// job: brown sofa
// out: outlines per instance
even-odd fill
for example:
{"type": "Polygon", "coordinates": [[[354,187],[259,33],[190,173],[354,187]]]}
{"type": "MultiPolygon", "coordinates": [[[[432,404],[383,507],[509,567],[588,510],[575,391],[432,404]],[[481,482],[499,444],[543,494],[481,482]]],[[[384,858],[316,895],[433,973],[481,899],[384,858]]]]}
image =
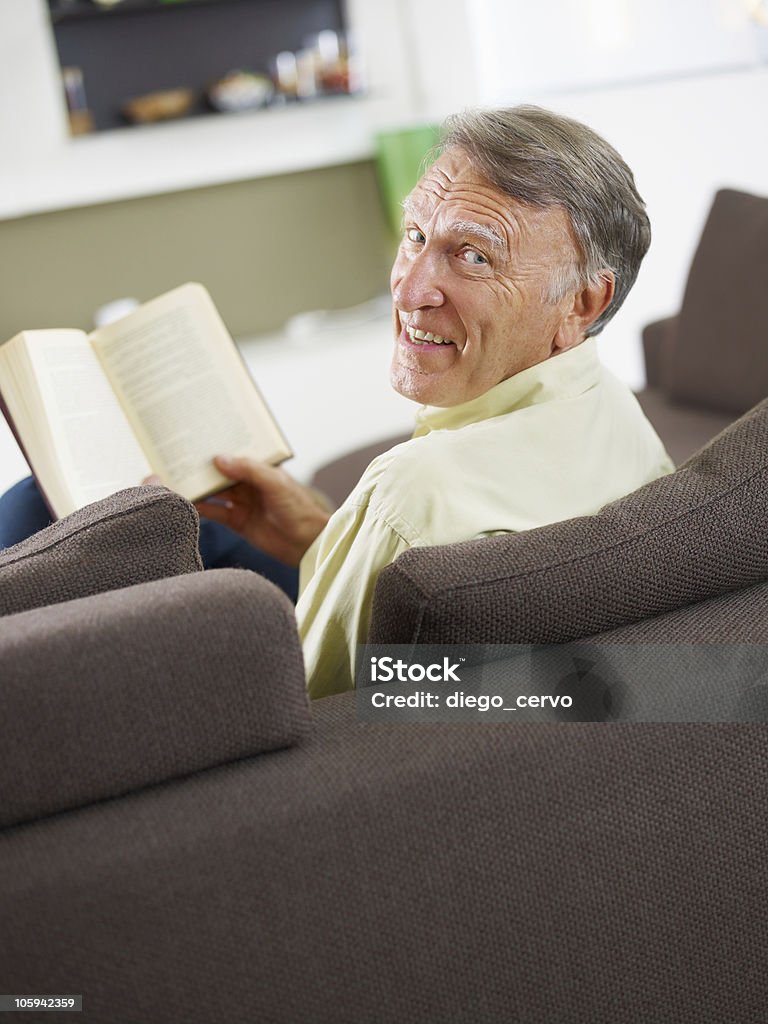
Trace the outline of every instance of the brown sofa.
{"type": "MultiPolygon", "coordinates": [[[[574,723],[558,720],[477,724],[370,724],[360,720],[353,693],[308,704],[294,619],[286,599],[258,576],[234,570],[198,572],[194,514],[184,502],[160,488],[124,492],[0,555],[3,714],[0,718],[0,992],[19,994],[82,994],[84,1021],[123,1024],[155,1022],[495,1022],[744,1024],[763,1019],[768,993],[764,964],[768,922],[764,911],[768,737],[763,723],[701,723],[695,681],[681,692],[669,681],[681,722],[574,723]]],[[[768,639],[768,405],[764,402],[671,477],[645,487],[595,516],[512,536],[408,553],[382,573],[376,593],[371,640],[390,643],[543,644],[597,635],[603,646],[716,641],[761,647],[768,639]]]]}

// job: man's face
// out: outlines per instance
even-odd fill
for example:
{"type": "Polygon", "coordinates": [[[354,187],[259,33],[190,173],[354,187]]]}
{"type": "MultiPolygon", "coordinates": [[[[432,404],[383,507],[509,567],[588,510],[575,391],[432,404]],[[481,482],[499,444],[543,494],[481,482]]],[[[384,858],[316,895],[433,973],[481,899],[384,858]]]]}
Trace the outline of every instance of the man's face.
{"type": "Polygon", "coordinates": [[[489,183],[472,165],[461,149],[448,150],[427,172],[406,201],[403,238],[391,273],[395,342],[390,374],[392,386],[402,395],[420,403],[444,407],[456,405],[480,396],[498,383],[581,340],[571,321],[573,294],[556,304],[544,303],[554,269],[573,264],[578,256],[565,212],[559,208],[541,209],[515,202],[489,183]]]}

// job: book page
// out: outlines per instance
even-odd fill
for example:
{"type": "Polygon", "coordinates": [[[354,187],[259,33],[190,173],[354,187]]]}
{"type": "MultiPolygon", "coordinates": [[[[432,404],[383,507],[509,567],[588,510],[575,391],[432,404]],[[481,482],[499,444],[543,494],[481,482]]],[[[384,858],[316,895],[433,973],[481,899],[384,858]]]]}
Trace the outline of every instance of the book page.
{"type": "Polygon", "coordinates": [[[56,460],[72,497],[74,509],[81,507],[126,487],[138,486],[151,469],[97,360],[82,331],[25,331],[27,355],[35,375],[48,422],[56,460]]]}
{"type": "Polygon", "coordinates": [[[246,455],[271,462],[283,461],[291,452],[258,392],[205,288],[191,283],[155,299],[122,320],[91,334],[92,344],[155,471],[166,484],[192,500],[220,489],[229,483],[211,464],[216,454],[246,455]]]}

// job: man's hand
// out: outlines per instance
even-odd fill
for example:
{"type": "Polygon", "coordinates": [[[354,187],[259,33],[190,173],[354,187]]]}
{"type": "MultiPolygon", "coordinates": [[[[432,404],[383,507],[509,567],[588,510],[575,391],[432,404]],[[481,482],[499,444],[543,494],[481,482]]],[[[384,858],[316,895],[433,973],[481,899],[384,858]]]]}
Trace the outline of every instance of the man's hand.
{"type": "Polygon", "coordinates": [[[218,470],[234,482],[233,486],[195,505],[202,516],[232,528],[255,546],[287,565],[297,566],[306,551],[328,522],[330,514],[313,491],[294,480],[284,470],[245,458],[216,457],[214,462],[218,470]]]}

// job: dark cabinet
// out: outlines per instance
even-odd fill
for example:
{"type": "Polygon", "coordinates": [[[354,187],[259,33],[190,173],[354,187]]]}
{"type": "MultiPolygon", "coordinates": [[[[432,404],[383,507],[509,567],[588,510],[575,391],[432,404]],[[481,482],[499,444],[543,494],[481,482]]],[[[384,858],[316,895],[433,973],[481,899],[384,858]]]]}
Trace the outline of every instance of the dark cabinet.
{"type": "Polygon", "coordinates": [[[347,29],[343,0],[164,0],[126,0],[104,8],[88,0],[49,0],[49,9],[61,67],[76,69],[68,78],[70,104],[78,105],[77,82],[81,78],[93,128],[98,131],[126,125],[125,104],[134,97],[177,89],[191,90],[189,114],[211,113],[205,94],[209,86],[236,68],[271,76],[277,53],[306,51],[308,41],[329,30],[342,39],[347,29]]]}

